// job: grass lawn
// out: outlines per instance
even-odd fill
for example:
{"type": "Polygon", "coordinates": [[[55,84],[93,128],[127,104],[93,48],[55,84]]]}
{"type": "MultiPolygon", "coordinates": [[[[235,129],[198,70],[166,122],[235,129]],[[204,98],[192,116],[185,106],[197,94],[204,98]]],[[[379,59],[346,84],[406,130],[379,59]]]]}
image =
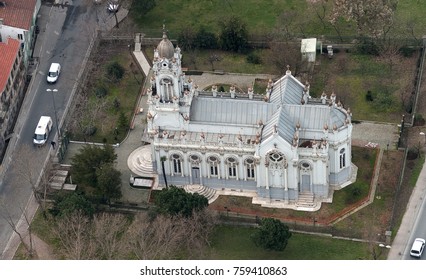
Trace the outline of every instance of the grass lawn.
{"type": "MultiPolygon", "coordinates": [[[[286,0],[272,0],[268,1],[260,0],[214,0],[204,1],[172,0],[170,1],[156,1],[156,6],[145,15],[135,9],[131,11],[131,16],[136,23],[148,37],[158,37],[158,29],[160,31],[164,22],[170,31],[170,38],[177,38],[180,31],[189,27],[197,31],[200,25],[213,32],[217,32],[220,23],[231,16],[236,15],[243,19],[250,34],[264,35],[271,32],[277,25],[284,26],[300,37],[319,37],[323,35],[337,38],[337,33],[326,18],[332,13],[332,0],[325,4],[325,20],[321,21],[317,13],[321,15],[323,11],[321,6],[310,4],[320,1],[286,0]],[[280,22],[279,18],[284,13],[286,18],[280,22]]],[[[426,2],[417,0],[399,0],[395,15],[395,37],[402,38],[406,37],[411,38],[415,37],[420,39],[424,33],[423,27],[426,26],[426,2]]],[[[356,35],[355,23],[342,21],[338,25],[342,37],[352,36],[356,35]]]]}
{"type": "Polygon", "coordinates": [[[266,30],[270,30],[276,25],[276,21],[280,14],[285,11],[297,10],[300,11],[306,10],[306,2],[298,0],[288,0],[284,1],[280,0],[265,1],[259,0],[221,0],[199,1],[174,0],[170,1],[156,1],[156,6],[149,12],[145,15],[139,15],[135,10],[131,14],[136,23],[145,30],[156,30],[161,29],[164,22],[171,32],[170,34],[172,38],[176,38],[179,31],[185,28],[191,27],[196,30],[202,25],[209,31],[216,32],[219,28],[220,22],[232,15],[237,15],[245,19],[249,32],[260,33],[266,30]]]}
{"type": "Polygon", "coordinates": [[[269,251],[256,247],[250,239],[250,235],[255,231],[255,228],[238,227],[228,226],[219,226],[213,235],[212,245],[210,251],[211,255],[211,259],[230,260],[344,260],[373,259],[369,248],[370,244],[366,243],[350,241],[299,233],[293,233],[285,250],[281,252],[269,251]]]}

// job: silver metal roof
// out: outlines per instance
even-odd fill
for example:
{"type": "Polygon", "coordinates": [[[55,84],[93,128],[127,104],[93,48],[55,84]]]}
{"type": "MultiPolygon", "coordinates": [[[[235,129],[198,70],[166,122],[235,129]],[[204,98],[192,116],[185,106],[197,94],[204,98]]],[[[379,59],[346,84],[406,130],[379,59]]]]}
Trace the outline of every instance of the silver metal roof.
{"type": "Polygon", "coordinates": [[[291,75],[285,75],[274,83],[272,91],[270,98],[270,103],[281,104],[301,104],[301,101],[303,94],[304,85],[291,75]]]}
{"type": "MultiPolygon", "coordinates": [[[[268,137],[274,133],[275,126],[280,136],[288,142],[291,143],[298,124],[300,125],[301,133],[308,130],[311,131],[318,132],[318,139],[320,139],[320,133],[322,135],[325,123],[331,130],[336,125],[337,129],[345,125],[346,114],[337,107],[319,104],[311,105],[301,105],[285,104],[274,114],[265,126],[262,133],[262,139],[268,137]]],[[[300,138],[303,138],[303,135],[299,135],[300,138]]]]}
{"type": "Polygon", "coordinates": [[[262,101],[249,100],[214,97],[204,97],[198,96],[193,99],[191,106],[190,117],[190,121],[214,123],[224,123],[238,125],[258,125],[259,121],[266,123],[278,106],[276,104],[272,104],[262,101]]]}

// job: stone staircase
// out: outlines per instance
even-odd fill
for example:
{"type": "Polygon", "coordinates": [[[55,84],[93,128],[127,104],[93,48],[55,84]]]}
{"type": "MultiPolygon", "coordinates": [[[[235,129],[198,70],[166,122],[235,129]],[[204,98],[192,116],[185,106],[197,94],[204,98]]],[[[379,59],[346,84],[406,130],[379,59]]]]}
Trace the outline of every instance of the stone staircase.
{"type": "Polygon", "coordinates": [[[153,163],[151,159],[151,150],[150,145],[148,145],[139,148],[132,152],[128,159],[128,166],[131,171],[137,175],[142,176],[146,176],[150,177],[156,174],[153,167],[153,163]]]}
{"type": "Polygon", "coordinates": [[[51,189],[56,190],[63,190],[61,189],[73,191],[78,187],[76,186],[78,185],[65,183],[66,180],[68,176],[69,172],[66,168],[62,168],[64,169],[55,169],[51,171],[51,175],[49,178],[49,182],[48,184],[51,189]]]}
{"type": "Polygon", "coordinates": [[[299,193],[298,200],[296,203],[296,206],[299,207],[306,207],[311,208],[315,206],[316,204],[316,202],[314,200],[314,194],[309,192],[301,192],[303,193],[299,193]]]}
{"type": "Polygon", "coordinates": [[[209,204],[213,202],[217,199],[219,195],[217,193],[215,189],[200,185],[185,185],[183,188],[186,192],[191,193],[197,193],[207,198],[209,203],[209,204]]]}

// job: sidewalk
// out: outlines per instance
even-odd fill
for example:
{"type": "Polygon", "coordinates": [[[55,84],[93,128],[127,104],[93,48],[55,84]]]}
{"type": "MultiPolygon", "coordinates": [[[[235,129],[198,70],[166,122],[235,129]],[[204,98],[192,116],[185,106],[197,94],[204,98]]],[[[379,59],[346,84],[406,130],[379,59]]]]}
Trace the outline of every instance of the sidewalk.
{"type": "Polygon", "coordinates": [[[407,207],[400,226],[398,231],[392,243],[392,245],[388,255],[388,260],[401,260],[404,256],[408,255],[408,251],[411,245],[412,244],[408,244],[412,229],[419,222],[421,217],[417,215],[422,207],[421,207],[425,200],[426,188],[426,164],[424,164],[412,193],[409,200],[407,207]]]}

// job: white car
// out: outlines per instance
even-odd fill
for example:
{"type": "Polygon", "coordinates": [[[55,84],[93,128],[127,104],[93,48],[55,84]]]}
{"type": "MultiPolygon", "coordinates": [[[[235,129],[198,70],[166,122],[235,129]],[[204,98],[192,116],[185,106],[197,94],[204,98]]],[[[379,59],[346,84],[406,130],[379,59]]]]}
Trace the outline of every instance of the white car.
{"type": "Polygon", "coordinates": [[[420,238],[416,238],[414,242],[410,251],[410,255],[414,257],[420,258],[423,252],[425,245],[426,242],[425,239],[420,238]]]}
{"type": "Polygon", "coordinates": [[[50,83],[54,83],[56,82],[61,71],[61,65],[58,63],[52,63],[49,69],[47,76],[47,82],[50,83]]]}

